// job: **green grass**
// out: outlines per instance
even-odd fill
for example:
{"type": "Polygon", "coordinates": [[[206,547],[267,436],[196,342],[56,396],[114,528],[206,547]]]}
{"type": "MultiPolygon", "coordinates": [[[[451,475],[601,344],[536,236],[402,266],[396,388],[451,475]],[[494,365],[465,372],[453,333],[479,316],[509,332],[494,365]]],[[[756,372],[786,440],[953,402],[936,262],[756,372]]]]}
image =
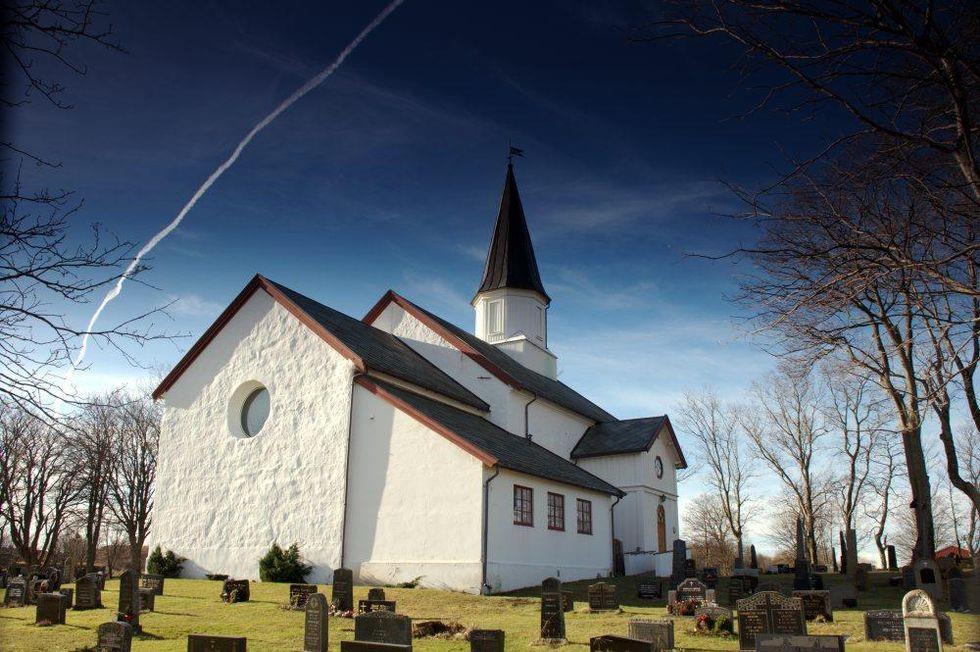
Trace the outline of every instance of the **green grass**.
{"type": "MultiPolygon", "coordinates": [[[[221,583],[204,580],[166,580],[166,595],[156,597],[156,612],[141,615],[145,633],[134,641],[134,651],[186,650],[186,636],[192,633],[247,636],[249,651],[302,649],[303,613],[281,609],[288,599],[288,584],[252,583],[251,602],[227,605],[219,600],[221,583]]],[[[386,589],[387,598],[397,600],[399,611],[417,620],[457,620],[469,627],[505,629],[507,649],[527,649],[536,641],[539,622],[537,589],[522,590],[505,596],[483,597],[423,589],[386,589]]],[[[112,618],[115,610],[69,611],[65,626],[41,627],[34,626],[35,607],[0,609],[0,651],[73,650],[95,644],[97,625],[112,618]]],[[[664,604],[636,600],[637,577],[612,580],[618,586],[622,609],[620,613],[589,614],[585,600],[588,582],[572,582],[563,587],[574,592],[576,611],[565,616],[570,651],[587,649],[589,637],[607,633],[626,634],[630,616],[665,616],[664,604]]],[[[848,634],[847,651],[904,651],[902,644],[863,641],[863,613],[859,610],[837,610],[834,623],[808,624],[810,634],[848,634]]],[[[680,648],[710,650],[736,650],[737,640],[694,635],[693,618],[676,618],[675,635],[680,648]]],[[[873,590],[859,595],[862,609],[899,608],[902,589],[889,587],[884,574],[872,574],[873,590]]],[[[951,614],[957,644],[980,639],[976,615],[951,614]]],[[[330,649],[339,649],[339,641],[353,639],[353,620],[330,618],[330,649]]],[[[469,650],[466,640],[416,639],[413,646],[418,650],[469,650]]],[[[102,602],[114,607],[118,599],[118,582],[109,581],[102,602]]],[[[355,599],[366,598],[367,586],[355,589],[355,599]]],[[[719,586],[719,600],[724,602],[725,585],[719,586]]],[[[791,584],[791,576],[782,576],[778,581],[791,584]]],[[[329,597],[329,587],[323,586],[319,589],[329,597]]],[[[831,584],[840,578],[827,575],[831,584]]]]}

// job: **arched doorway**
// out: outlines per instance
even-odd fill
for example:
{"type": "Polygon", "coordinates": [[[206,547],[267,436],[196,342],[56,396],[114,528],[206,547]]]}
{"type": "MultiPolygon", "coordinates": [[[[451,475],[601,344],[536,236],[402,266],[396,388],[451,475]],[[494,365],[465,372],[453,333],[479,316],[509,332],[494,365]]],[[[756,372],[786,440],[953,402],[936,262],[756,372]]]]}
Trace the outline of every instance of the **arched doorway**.
{"type": "Polygon", "coordinates": [[[659,504],[657,511],[657,525],[658,547],[658,552],[664,552],[667,550],[666,529],[666,518],[663,504],[659,504]]]}

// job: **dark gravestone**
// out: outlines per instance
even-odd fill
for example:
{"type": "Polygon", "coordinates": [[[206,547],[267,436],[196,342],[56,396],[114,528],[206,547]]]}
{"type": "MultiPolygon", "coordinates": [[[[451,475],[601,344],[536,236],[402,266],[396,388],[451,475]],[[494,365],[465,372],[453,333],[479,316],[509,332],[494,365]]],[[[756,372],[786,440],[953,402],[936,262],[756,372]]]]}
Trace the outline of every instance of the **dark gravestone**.
{"type": "Polygon", "coordinates": [[[381,611],[396,612],[396,601],[378,600],[358,600],[358,613],[367,613],[381,611]]]}
{"type": "Polygon", "coordinates": [[[697,572],[696,563],[694,559],[686,559],[684,562],[684,578],[697,578],[697,572]]]}
{"type": "Polygon", "coordinates": [[[145,588],[152,589],[156,595],[163,595],[165,580],[164,576],[157,574],[142,574],[140,577],[140,588],[145,588]]]}
{"type": "Polygon", "coordinates": [[[156,592],[150,588],[138,588],[139,606],[139,611],[149,611],[151,612],[155,610],[155,602],[156,592]]]}
{"type": "Polygon", "coordinates": [[[949,596],[950,609],[959,612],[971,612],[970,598],[968,590],[967,581],[962,578],[951,578],[947,584],[949,596]]]}
{"type": "Polygon", "coordinates": [[[854,573],[854,584],[858,591],[868,591],[870,587],[870,579],[869,575],[870,569],[870,565],[863,563],[858,563],[854,573]]]}
{"type": "Polygon", "coordinates": [[[590,611],[600,611],[617,610],[619,606],[616,596],[615,587],[604,582],[598,582],[588,587],[588,599],[590,611]]]}
{"type": "Polygon", "coordinates": [[[933,602],[938,602],[944,598],[943,580],[937,564],[934,560],[922,558],[918,560],[914,563],[913,568],[915,575],[915,588],[926,592],[933,602]]]}
{"type": "Polygon", "coordinates": [[[679,539],[673,542],[672,564],[671,583],[671,588],[675,588],[679,584],[685,579],[685,564],[687,551],[686,548],[686,541],[679,539]]]}
{"type": "Polygon", "coordinates": [[[65,596],[66,600],[66,609],[72,609],[73,607],[74,589],[70,588],[61,588],[58,592],[65,596]]]}
{"type": "Polygon", "coordinates": [[[340,648],[341,652],[409,652],[413,649],[411,645],[406,645],[390,644],[362,641],[341,641],[340,648]]]}
{"type": "Polygon", "coordinates": [[[250,600],[250,586],[248,580],[244,580],[226,579],[223,583],[221,596],[222,600],[228,603],[247,602],[250,600]]]}
{"type": "Polygon", "coordinates": [[[65,596],[60,593],[41,593],[37,596],[36,619],[34,623],[52,625],[65,624],[66,602],[65,596]]]}
{"type": "MultiPolygon", "coordinates": [[[[119,576],[119,591],[118,606],[117,610],[119,614],[124,614],[128,616],[132,616],[139,612],[140,605],[134,602],[140,598],[137,592],[137,579],[133,570],[126,570],[119,576]]],[[[138,633],[140,628],[134,625],[134,629],[138,633]]],[[[126,622],[130,622],[129,617],[126,622]]]]}
{"type": "Polygon", "coordinates": [[[659,578],[654,578],[654,581],[640,583],[638,588],[637,597],[641,599],[663,599],[663,592],[662,583],[659,578]]]}
{"type": "Polygon", "coordinates": [[[904,641],[904,626],[901,611],[897,610],[873,610],[865,612],[864,619],[864,636],[866,640],[871,641],[881,640],[886,641],[904,641]]]}
{"type": "Polygon", "coordinates": [[[895,545],[887,545],[886,549],[887,553],[887,557],[888,569],[893,571],[898,569],[896,550],[895,545]]]}
{"type": "Polygon", "coordinates": [[[131,652],[133,631],[131,626],[127,623],[119,622],[108,622],[100,625],[97,631],[97,641],[96,648],[97,652],[131,652]]]}
{"type": "Polygon", "coordinates": [[[741,650],[753,650],[755,646],[755,635],[765,633],[796,635],[806,635],[806,622],[801,601],[797,598],[789,598],[775,592],[759,592],[748,599],[737,601],[737,612],[739,644],[741,650]]]}
{"type": "Polygon", "coordinates": [[[354,607],[353,598],[353,573],[351,569],[339,568],[333,572],[333,582],[331,590],[331,601],[335,608],[341,611],[353,611],[354,607]]]}
{"type": "Polygon", "coordinates": [[[915,570],[910,566],[906,566],[902,568],[902,588],[907,591],[911,590],[915,588],[915,570]]]}
{"type": "Polygon", "coordinates": [[[590,652],[653,652],[653,648],[651,643],[647,641],[614,635],[603,635],[590,638],[590,652]]]}
{"type": "Polygon", "coordinates": [[[367,599],[374,601],[382,601],[386,600],[385,592],[383,588],[379,587],[374,587],[369,589],[367,599]]]}
{"type": "Polygon", "coordinates": [[[750,560],[749,569],[758,569],[758,563],[756,550],[754,545],[750,545],[750,560]]]}
{"type": "Polygon", "coordinates": [[[412,622],[409,617],[392,612],[384,611],[379,611],[355,616],[355,641],[412,646],[412,622]]]}
{"type": "Polygon", "coordinates": [[[188,635],[187,646],[187,652],[246,652],[247,648],[247,641],[246,637],[234,637],[193,634],[188,635]]]}
{"type": "Polygon", "coordinates": [[[9,578],[4,600],[4,606],[9,607],[22,607],[27,605],[27,581],[21,576],[9,578]]]}
{"type": "Polygon", "coordinates": [[[94,574],[88,574],[78,579],[75,584],[75,610],[82,610],[102,608],[100,583],[98,577],[94,574]]]}
{"type": "Polygon", "coordinates": [[[846,637],[837,635],[800,635],[760,634],[756,636],[756,652],[845,652],[844,641],[846,637]]]}
{"type": "Polygon", "coordinates": [[[803,520],[797,517],[796,524],[796,555],[794,568],[795,572],[793,588],[796,590],[808,590],[812,589],[812,581],[810,575],[810,569],[806,554],[803,520]]]}
{"type": "Polygon", "coordinates": [[[305,609],[306,603],[310,595],[317,593],[317,589],[316,585],[302,584],[290,584],[289,591],[289,604],[292,609],[300,610],[305,609]]]}
{"type": "Polygon", "coordinates": [[[847,574],[847,547],[844,532],[839,530],[840,552],[840,574],[847,574]]]}
{"type": "Polygon", "coordinates": [[[793,591],[793,597],[800,598],[803,606],[804,615],[807,621],[811,621],[819,619],[829,622],[833,622],[833,612],[830,601],[830,591],[812,590],[814,591],[793,591]]]}
{"type": "Polygon", "coordinates": [[[574,611],[574,602],[573,595],[571,591],[562,591],[563,605],[563,609],[565,613],[568,613],[574,611]]]}
{"type": "Polygon", "coordinates": [[[674,639],[674,622],[668,619],[629,618],[628,626],[629,638],[647,641],[652,644],[652,650],[659,651],[673,650],[675,646],[674,639]]]}
{"type": "Polygon", "coordinates": [[[676,597],[677,601],[683,601],[694,600],[700,603],[713,602],[713,592],[708,588],[706,584],[694,578],[689,578],[680,583],[676,589],[676,597]]]}
{"type": "Polygon", "coordinates": [[[719,573],[717,567],[705,567],[700,573],[700,579],[709,589],[716,589],[718,581],[719,573]]]}
{"type": "Polygon", "coordinates": [[[729,578],[728,593],[728,605],[733,608],[738,601],[749,597],[753,594],[757,584],[758,579],[747,576],[734,576],[729,578]]]}
{"type": "Polygon", "coordinates": [[[913,590],[905,595],[902,602],[902,612],[905,632],[906,652],[938,652],[943,649],[939,622],[934,602],[925,590],[913,590]]]}
{"type": "Polygon", "coordinates": [[[304,643],[303,652],[328,652],[328,604],[325,596],[319,593],[314,593],[307,597],[305,607],[304,643]]]}
{"type": "Polygon", "coordinates": [[[560,640],[565,639],[565,626],[561,584],[560,580],[553,578],[547,578],[542,582],[541,597],[540,638],[546,640],[560,640]]]}
{"type": "Polygon", "coordinates": [[[505,633],[504,630],[491,630],[475,629],[470,631],[469,635],[470,647],[470,652],[504,652],[505,633]]]}

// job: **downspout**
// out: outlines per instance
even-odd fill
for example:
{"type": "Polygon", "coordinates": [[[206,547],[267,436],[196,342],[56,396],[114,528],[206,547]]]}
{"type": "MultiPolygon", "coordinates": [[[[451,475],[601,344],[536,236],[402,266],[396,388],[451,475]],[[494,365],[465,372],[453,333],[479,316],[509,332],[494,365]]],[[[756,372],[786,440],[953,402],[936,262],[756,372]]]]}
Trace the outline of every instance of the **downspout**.
{"type": "Polygon", "coordinates": [[[481,593],[488,594],[490,593],[487,576],[488,562],[488,543],[489,511],[489,486],[492,480],[496,478],[499,474],[499,467],[496,467],[492,476],[488,477],[484,483],[483,494],[484,505],[483,506],[483,530],[482,553],[481,593]]]}
{"type": "Polygon", "coordinates": [[[347,444],[345,464],[345,474],[344,495],[342,513],[341,540],[340,545],[340,568],[344,568],[345,556],[346,530],[346,521],[348,509],[349,486],[350,480],[349,470],[352,435],[353,419],[353,405],[354,391],[356,384],[356,380],[360,377],[365,375],[365,372],[355,372],[352,376],[350,396],[347,440],[347,444]]]}
{"type": "Polygon", "coordinates": [[[623,496],[617,496],[615,502],[611,505],[610,510],[611,541],[612,559],[611,571],[613,576],[615,575],[616,562],[615,551],[615,531],[614,508],[621,500],[623,496]]]}
{"type": "Polygon", "coordinates": [[[525,429],[524,435],[526,439],[530,440],[531,438],[529,431],[529,408],[531,404],[538,400],[538,396],[533,394],[532,395],[532,399],[526,404],[524,409],[525,415],[525,429]]]}

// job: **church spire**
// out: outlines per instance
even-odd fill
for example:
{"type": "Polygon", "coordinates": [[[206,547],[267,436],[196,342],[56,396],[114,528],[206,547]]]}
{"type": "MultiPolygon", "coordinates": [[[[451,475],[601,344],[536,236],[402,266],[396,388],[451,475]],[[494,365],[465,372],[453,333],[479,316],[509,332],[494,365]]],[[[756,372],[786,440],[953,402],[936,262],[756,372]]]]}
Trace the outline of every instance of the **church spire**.
{"type": "Polygon", "coordinates": [[[505,288],[528,290],[540,293],[546,304],[550,304],[550,298],[545,291],[540,277],[530,237],[513,170],[513,163],[508,160],[507,171],[498,214],[481,284],[477,294],[505,288]]]}

